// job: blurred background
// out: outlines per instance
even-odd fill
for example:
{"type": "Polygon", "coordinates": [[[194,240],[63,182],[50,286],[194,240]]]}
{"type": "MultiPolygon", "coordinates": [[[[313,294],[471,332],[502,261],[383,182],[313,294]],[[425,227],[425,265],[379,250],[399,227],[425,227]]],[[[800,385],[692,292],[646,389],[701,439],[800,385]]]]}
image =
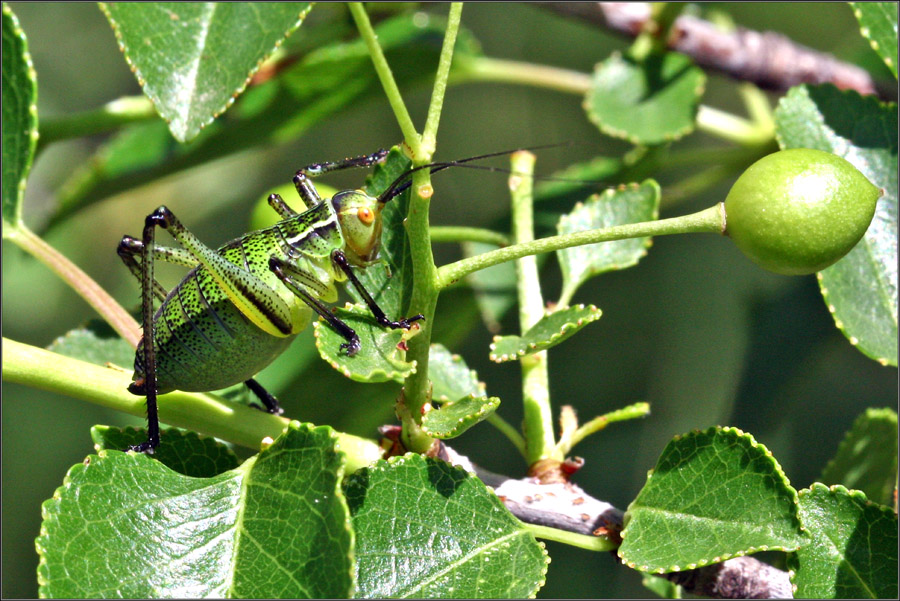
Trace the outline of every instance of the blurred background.
{"type": "MultiPolygon", "coordinates": [[[[761,271],[725,239],[712,236],[659,237],[638,267],[597,277],[580,290],[573,302],[592,303],[604,310],[602,319],[549,353],[553,405],[572,404],[583,420],[638,401],[650,402],[653,414],[643,420],[615,424],[574,450],[587,461],[575,480],[590,493],[624,510],[640,489],[661,450],[674,435],[717,424],[741,427],[770,449],[798,490],[815,480],[851,423],[865,408],[897,405],[897,371],[864,357],[836,330],[813,277],[784,277],[761,271]]],[[[317,123],[287,143],[258,146],[116,195],[106,196],[46,230],[60,187],[106,139],[103,135],[50,145],[35,164],[27,186],[25,221],[130,309],[138,307],[140,288],[115,254],[116,244],[123,234],[139,235],[144,216],[164,202],[209,246],[217,246],[247,230],[254,205],[274,186],[288,183],[295,170],[309,163],[365,153],[396,143],[402,138],[384,96],[377,93],[317,123]]],[[[37,597],[35,539],[40,529],[40,506],[61,483],[68,469],[93,451],[89,429],[94,424],[143,425],[143,421],[80,401],[4,382],[2,410],[2,597],[37,597]]],[[[449,88],[439,129],[437,161],[526,146],[576,140],[580,145],[538,152],[537,172],[545,174],[597,154],[619,156],[629,145],[601,135],[585,115],[579,96],[515,85],[470,83],[449,88]]],[[[119,97],[141,94],[103,14],[91,3],[10,3],[26,34],[38,79],[39,118],[95,109],[119,97]]],[[[487,56],[551,65],[588,73],[614,50],[626,50],[630,40],[522,3],[466,4],[462,20],[487,56]]],[[[4,242],[2,290],[3,336],[41,347],[97,315],[37,260],[4,242]]],[[[289,416],[372,438],[378,425],[392,421],[393,386],[350,385],[321,361],[294,373],[262,374],[261,380],[274,386],[289,416]]],[[[719,8],[743,27],[782,32],[798,42],[874,70],[881,68],[846,4],[724,3],[703,5],[704,10],[719,8]]],[[[498,412],[513,425],[521,421],[519,371],[516,363],[492,364],[487,357],[492,334],[486,327],[454,328],[454,319],[469,323],[477,309],[466,289],[447,292],[439,304],[436,339],[461,355],[502,404],[498,412]]],[[[547,542],[552,561],[541,597],[647,597],[638,573],[617,565],[615,558],[547,542]]],[[[508,228],[508,194],[503,175],[451,170],[434,177],[433,224],[508,228]]],[[[455,448],[490,470],[520,477],[526,467],[517,452],[486,423],[453,441],[455,448]]],[[[692,212],[724,199],[730,180],[676,204],[666,204],[666,190],[681,174],[663,176],[663,217],[692,212]]],[[[743,115],[733,81],[709,72],[703,104],[743,115]]],[[[298,43],[321,21],[344,19],[341,5],[316,7],[289,43],[298,43]]],[[[402,91],[420,128],[430,93],[430,80],[402,91]]],[[[553,258],[544,264],[542,283],[547,300],[558,298],[561,277],[553,258]]],[[[697,132],[674,145],[678,149],[724,147],[721,141],[697,132]]],[[[297,341],[273,370],[311,352],[308,335],[297,341]]],[[[344,171],[327,181],[338,187],[358,187],[365,173],[344,171]]],[[[440,265],[460,256],[456,245],[435,245],[440,265]]],[[[518,331],[513,311],[501,323],[503,334],[518,331]]],[[[425,14],[446,15],[446,4],[422,6],[425,14]]]]}

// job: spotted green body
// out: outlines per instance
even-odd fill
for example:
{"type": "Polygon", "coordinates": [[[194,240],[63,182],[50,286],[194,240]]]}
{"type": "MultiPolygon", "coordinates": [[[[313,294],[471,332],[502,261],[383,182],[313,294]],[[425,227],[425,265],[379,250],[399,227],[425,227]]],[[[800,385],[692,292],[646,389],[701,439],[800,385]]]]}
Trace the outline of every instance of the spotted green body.
{"type": "Polygon", "coordinates": [[[362,345],[355,331],[335,316],[326,304],[338,300],[336,284],[349,279],[368,305],[378,323],[386,327],[408,329],[420,316],[391,322],[353,273],[353,268],[364,268],[377,261],[382,229],[382,209],[391,196],[376,198],[357,190],[338,192],[330,200],[322,201],[307,176],[335,169],[370,165],[383,159],[387,153],[383,151],[343,162],[312,165],[298,172],[293,181],[308,210],[297,215],[278,195],[269,196],[269,203],[284,219],[271,227],[246,234],[214,250],[201,243],[164,205],[146,218],[142,241],[126,236],[119,245],[119,256],[142,282],[144,335],[136,351],[131,393],[147,396],[149,440],[134,449],[151,453],[159,441],[156,394],[177,390],[206,392],[245,382],[271,412],[280,413],[277,400],[253,380],[253,376],[275,360],[310,323],[314,311],[348,341],[340,347],[352,356],[362,345]],[[167,294],[153,277],[153,261],[162,260],[191,267],[187,275],[167,294]],[[183,248],[156,247],[155,228],[166,228],[183,248]],[[154,313],[153,296],[162,301],[154,313]]]}
{"type": "MultiPolygon", "coordinates": [[[[164,393],[176,389],[188,391],[209,391],[223,388],[249,380],[279,356],[311,321],[312,309],[285,284],[269,267],[271,257],[279,257],[292,266],[296,278],[313,296],[326,303],[336,302],[338,293],[334,283],[346,280],[346,276],[332,261],[332,251],[347,247],[333,199],[323,202],[301,214],[284,220],[266,229],[246,234],[220,247],[215,253],[236,267],[255,276],[250,285],[254,296],[267,299],[278,299],[287,309],[290,317],[287,331],[266,331],[245,314],[219,285],[209,268],[201,264],[195,267],[170,291],[154,316],[154,346],[157,362],[157,392],[164,393]]],[[[134,381],[143,380],[143,340],[136,353],[134,381]]],[[[350,196],[370,201],[374,211],[376,200],[359,192],[343,192],[335,196],[338,203],[350,196]]],[[[377,255],[378,240],[369,244],[368,258],[377,255]]],[[[356,262],[368,264],[371,260],[356,262]]]]}

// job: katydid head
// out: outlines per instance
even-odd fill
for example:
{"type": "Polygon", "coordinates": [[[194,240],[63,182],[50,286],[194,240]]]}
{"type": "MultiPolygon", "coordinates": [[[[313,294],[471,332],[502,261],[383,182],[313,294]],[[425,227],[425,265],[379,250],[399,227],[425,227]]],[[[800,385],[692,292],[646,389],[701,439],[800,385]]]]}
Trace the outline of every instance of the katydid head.
{"type": "Polygon", "coordinates": [[[349,190],[336,193],[330,201],[335,211],[346,246],[345,253],[352,263],[362,266],[370,265],[376,261],[380,247],[382,227],[382,211],[384,203],[373,197],[369,196],[360,190],[349,190]]]}

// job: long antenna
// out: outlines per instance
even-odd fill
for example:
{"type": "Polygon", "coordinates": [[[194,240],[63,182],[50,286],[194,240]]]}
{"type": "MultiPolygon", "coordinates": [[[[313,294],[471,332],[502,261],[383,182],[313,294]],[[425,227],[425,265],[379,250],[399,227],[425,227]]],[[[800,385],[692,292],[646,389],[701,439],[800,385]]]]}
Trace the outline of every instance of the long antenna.
{"type": "MultiPolygon", "coordinates": [[[[452,161],[438,162],[431,163],[410,169],[398,176],[378,198],[379,202],[386,203],[406,190],[410,187],[412,174],[420,170],[429,169],[431,174],[452,167],[462,167],[487,171],[515,174],[512,170],[498,167],[479,165],[469,165],[470,162],[507,155],[520,151],[530,151],[576,145],[576,142],[559,143],[542,145],[489,153],[452,161]]],[[[572,182],[576,181],[567,178],[541,177],[542,180],[572,182]]],[[[601,183],[599,182],[582,182],[577,183],[601,183]]]]}

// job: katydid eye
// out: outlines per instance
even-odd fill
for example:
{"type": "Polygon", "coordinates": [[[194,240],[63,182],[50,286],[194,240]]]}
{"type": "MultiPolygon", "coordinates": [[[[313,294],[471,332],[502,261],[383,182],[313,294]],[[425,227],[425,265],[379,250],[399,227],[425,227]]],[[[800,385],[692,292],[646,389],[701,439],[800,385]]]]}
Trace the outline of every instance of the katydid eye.
{"type": "Polygon", "coordinates": [[[367,208],[359,208],[357,214],[358,218],[362,223],[366,225],[370,225],[374,220],[374,213],[371,209],[367,208]]]}

